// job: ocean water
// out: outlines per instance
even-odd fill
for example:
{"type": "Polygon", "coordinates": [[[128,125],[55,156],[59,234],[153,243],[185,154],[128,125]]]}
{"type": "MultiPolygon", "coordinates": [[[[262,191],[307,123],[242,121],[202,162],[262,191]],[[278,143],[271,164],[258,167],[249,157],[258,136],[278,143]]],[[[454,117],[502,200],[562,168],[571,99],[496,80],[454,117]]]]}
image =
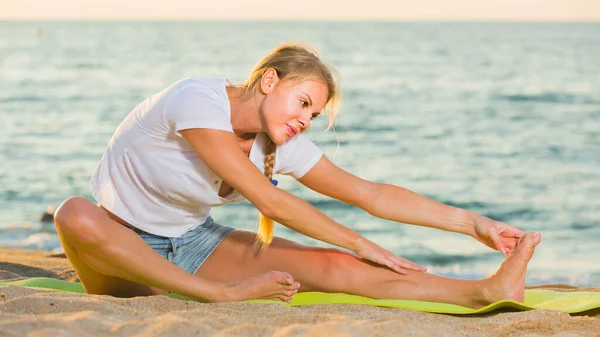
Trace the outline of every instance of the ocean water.
{"type": "MultiPolygon", "coordinates": [[[[75,194],[91,198],[89,180],[115,128],[133,107],[146,97],[183,77],[225,77],[235,82],[242,82],[258,59],[281,42],[307,41],[341,73],[345,101],[334,130],[324,132],[326,119],[315,122],[309,135],[337,165],[366,179],[403,186],[441,202],[471,210],[526,230],[542,232],[543,238],[530,265],[527,283],[561,282],[576,285],[600,285],[600,61],[600,23],[474,23],[178,22],[0,22],[0,246],[61,251],[53,224],[38,221],[45,209],[75,194]]],[[[502,260],[502,255],[463,235],[377,219],[358,209],[307,190],[293,180],[282,177],[279,186],[303,198],[339,222],[350,227],[401,256],[426,266],[435,273],[468,278],[488,276],[502,260]]],[[[213,209],[216,221],[242,229],[254,229],[258,212],[247,202],[213,209]]],[[[275,234],[307,244],[328,246],[278,225],[275,234]]]]}

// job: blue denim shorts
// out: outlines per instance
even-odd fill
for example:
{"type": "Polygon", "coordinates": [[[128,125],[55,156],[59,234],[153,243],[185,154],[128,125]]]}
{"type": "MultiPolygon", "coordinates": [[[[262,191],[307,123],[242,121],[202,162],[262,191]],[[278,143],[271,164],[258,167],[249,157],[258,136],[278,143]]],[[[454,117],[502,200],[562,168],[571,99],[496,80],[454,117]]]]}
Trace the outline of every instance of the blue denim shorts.
{"type": "Polygon", "coordinates": [[[228,234],[235,229],[215,223],[211,216],[204,223],[189,231],[180,237],[164,237],[148,233],[139,229],[132,228],[153,250],[171,262],[194,275],[204,262],[228,234]]]}

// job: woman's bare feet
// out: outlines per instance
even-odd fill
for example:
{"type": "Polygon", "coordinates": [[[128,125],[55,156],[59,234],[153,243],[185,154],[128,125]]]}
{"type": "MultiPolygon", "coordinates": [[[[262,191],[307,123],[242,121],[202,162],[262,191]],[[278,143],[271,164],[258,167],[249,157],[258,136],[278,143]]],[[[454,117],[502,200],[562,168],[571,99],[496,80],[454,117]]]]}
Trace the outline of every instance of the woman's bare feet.
{"type": "Polygon", "coordinates": [[[225,284],[225,291],[223,295],[216,299],[217,302],[227,302],[254,299],[259,299],[280,300],[285,302],[289,302],[293,299],[294,295],[298,291],[300,284],[294,281],[292,277],[289,273],[276,271],[272,271],[264,274],[239,281],[229,282],[225,284]]]}
{"type": "Polygon", "coordinates": [[[508,299],[514,300],[520,302],[524,302],[524,289],[526,272],[528,263],[532,257],[536,246],[541,241],[541,234],[529,232],[522,237],[513,251],[503,262],[492,276],[485,280],[488,284],[486,296],[486,302],[491,303],[499,300],[508,299]]]}

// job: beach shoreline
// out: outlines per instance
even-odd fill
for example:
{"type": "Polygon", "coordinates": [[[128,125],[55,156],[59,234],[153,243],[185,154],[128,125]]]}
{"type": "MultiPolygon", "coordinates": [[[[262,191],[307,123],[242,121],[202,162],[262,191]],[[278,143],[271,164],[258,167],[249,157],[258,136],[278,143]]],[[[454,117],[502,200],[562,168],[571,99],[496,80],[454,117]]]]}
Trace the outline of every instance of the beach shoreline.
{"type": "MultiPolygon", "coordinates": [[[[600,327],[600,310],[596,309],[580,314],[571,315],[559,312],[536,310],[521,312],[497,311],[482,315],[462,316],[427,313],[403,309],[353,305],[326,305],[290,307],[273,304],[232,303],[210,304],[178,300],[164,296],[140,297],[125,299],[106,296],[42,291],[14,286],[0,287],[0,336],[47,335],[76,336],[127,336],[136,335],[159,336],[217,335],[230,336],[263,336],[267,335],[286,336],[306,335],[351,336],[373,335],[380,336],[404,334],[418,336],[431,335],[509,336],[522,335],[599,336],[600,327]]],[[[63,254],[53,254],[47,252],[0,248],[0,280],[15,280],[31,277],[50,277],[74,282],[77,277],[63,254]]],[[[600,288],[584,288],[557,284],[553,285],[538,285],[528,287],[565,291],[600,291],[600,288]]]]}

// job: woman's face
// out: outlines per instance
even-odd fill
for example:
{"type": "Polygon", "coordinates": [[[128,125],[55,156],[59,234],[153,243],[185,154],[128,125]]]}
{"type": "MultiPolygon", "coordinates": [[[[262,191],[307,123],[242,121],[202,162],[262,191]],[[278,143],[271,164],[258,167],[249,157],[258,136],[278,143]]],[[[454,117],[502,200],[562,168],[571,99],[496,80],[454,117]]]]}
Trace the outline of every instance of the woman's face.
{"type": "Polygon", "coordinates": [[[283,81],[277,81],[273,87],[267,94],[261,106],[261,112],[260,114],[264,128],[275,144],[280,145],[309,128],[312,119],[319,115],[325,106],[328,94],[328,89],[326,85],[321,82],[314,80],[309,80],[302,82],[297,82],[293,80],[285,80],[283,81]]]}

